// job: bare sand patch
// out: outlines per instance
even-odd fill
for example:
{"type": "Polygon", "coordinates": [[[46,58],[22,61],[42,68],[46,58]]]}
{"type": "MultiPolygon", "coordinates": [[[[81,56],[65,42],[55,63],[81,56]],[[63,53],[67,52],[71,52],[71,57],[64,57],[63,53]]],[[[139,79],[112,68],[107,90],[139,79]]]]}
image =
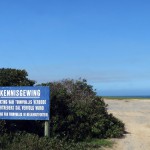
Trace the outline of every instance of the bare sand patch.
{"type": "Polygon", "coordinates": [[[121,139],[113,139],[115,142],[116,143],[113,148],[110,149],[115,150],[150,150],[150,100],[146,99],[124,99],[120,100],[114,99],[112,100],[104,99],[105,103],[108,104],[108,112],[111,113],[115,116],[121,120],[125,123],[126,130],[128,133],[129,134],[125,134],[125,137],[121,139]]]}

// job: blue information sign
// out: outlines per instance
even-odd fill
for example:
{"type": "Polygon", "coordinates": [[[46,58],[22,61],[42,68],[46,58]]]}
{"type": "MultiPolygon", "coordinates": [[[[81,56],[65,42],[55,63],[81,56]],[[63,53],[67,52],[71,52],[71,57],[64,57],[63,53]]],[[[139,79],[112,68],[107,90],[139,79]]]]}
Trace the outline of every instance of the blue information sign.
{"type": "Polygon", "coordinates": [[[13,120],[49,120],[50,112],[50,91],[49,87],[45,86],[37,86],[33,87],[29,86],[18,86],[14,87],[0,87],[0,119],[13,120]]]}

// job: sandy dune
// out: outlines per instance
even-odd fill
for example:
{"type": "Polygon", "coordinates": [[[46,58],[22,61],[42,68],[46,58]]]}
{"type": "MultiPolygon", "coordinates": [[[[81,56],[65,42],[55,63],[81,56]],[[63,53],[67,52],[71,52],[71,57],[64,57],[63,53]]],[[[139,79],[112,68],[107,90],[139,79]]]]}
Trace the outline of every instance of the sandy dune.
{"type": "Polygon", "coordinates": [[[126,126],[126,131],[129,133],[125,135],[125,138],[115,140],[115,144],[116,143],[112,149],[113,150],[150,150],[150,100],[143,99],[141,100],[135,100],[137,99],[129,100],[109,100],[105,99],[105,102],[109,105],[108,110],[111,113],[118,118],[124,122],[126,126]]]}

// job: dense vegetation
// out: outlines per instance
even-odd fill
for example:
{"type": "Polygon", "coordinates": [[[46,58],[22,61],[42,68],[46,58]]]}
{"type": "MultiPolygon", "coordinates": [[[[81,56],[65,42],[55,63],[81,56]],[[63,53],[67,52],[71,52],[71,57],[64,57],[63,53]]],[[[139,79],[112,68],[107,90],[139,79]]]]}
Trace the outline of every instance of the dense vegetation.
{"type": "MultiPolygon", "coordinates": [[[[112,115],[107,113],[107,106],[104,102],[102,98],[97,96],[91,85],[88,85],[86,80],[73,80],[68,79],[56,82],[42,83],[41,86],[50,86],[51,91],[51,112],[50,127],[51,139],[43,137],[43,121],[8,121],[0,120],[0,135],[1,133],[0,144],[1,148],[6,149],[26,149],[30,150],[39,149],[39,150],[46,149],[85,149],[90,147],[85,141],[95,138],[101,139],[113,137],[119,137],[123,136],[124,130],[124,124],[119,120],[112,115]],[[78,143],[82,141],[82,145],[78,143]]],[[[27,78],[28,74],[25,70],[21,70],[5,68],[1,68],[0,71],[0,86],[23,86],[27,85],[32,86],[35,84],[35,80],[30,80],[27,78]]]]}

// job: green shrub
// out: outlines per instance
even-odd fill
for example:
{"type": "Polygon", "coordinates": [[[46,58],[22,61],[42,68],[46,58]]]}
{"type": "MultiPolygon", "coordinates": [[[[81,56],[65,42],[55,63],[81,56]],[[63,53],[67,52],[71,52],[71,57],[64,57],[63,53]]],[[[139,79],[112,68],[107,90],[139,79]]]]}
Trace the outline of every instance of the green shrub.
{"type": "Polygon", "coordinates": [[[6,148],[10,143],[12,138],[12,136],[5,133],[4,134],[0,136],[0,150],[2,150],[6,148]]]}
{"type": "Polygon", "coordinates": [[[75,143],[71,141],[67,142],[66,140],[61,140],[55,137],[56,138],[49,138],[51,139],[44,137],[39,137],[38,135],[26,133],[25,132],[23,133],[17,133],[12,136],[13,135],[5,135],[1,137],[0,138],[0,144],[1,142],[0,149],[3,150],[17,150],[15,149],[22,150],[78,150],[85,150],[88,148],[85,148],[86,144],[84,143],[75,143]]]}
{"type": "Polygon", "coordinates": [[[56,137],[50,138],[43,137],[39,137],[38,135],[26,133],[24,132],[20,132],[12,135],[12,134],[10,135],[6,134],[0,137],[0,150],[17,150],[15,149],[22,150],[88,150],[99,149],[104,146],[107,147],[105,146],[111,147],[113,143],[111,141],[105,140],[94,139],[85,141],[83,142],[74,142],[70,140],[68,141],[64,140],[66,139],[61,139],[61,140],[56,137]]]}
{"type": "Polygon", "coordinates": [[[6,129],[7,131],[6,126],[6,121],[4,120],[0,120],[0,135],[4,135],[2,134],[6,133],[6,129]]]}
{"type": "Polygon", "coordinates": [[[61,138],[73,139],[73,140],[77,141],[84,140],[90,138],[100,138],[119,137],[123,136],[124,130],[124,124],[112,115],[107,113],[107,105],[106,105],[101,97],[96,96],[96,94],[92,87],[93,86],[88,85],[86,80],[76,80],[78,81],[70,80],[64,80],[59,82],[45,83],[41,85],[43,85],[50,86],[51,92],[51,120],[50,118],[51,134],[52,136],[56,136],[56,135],[61,138]]]}
{"type": "MultiPolygon", "coordinates": [[[[50,117],[51,115],[50,122],[50,127],[51,137],[59,137],[60,139],[64,139],[70,140],[79,141],[92,138],[102,138],[115,137],[119,137],[123,136],[124,130],[124,124],[119,120],[112,115],[107,113],[107,106],[104,102],[102,98],[97,96],[95,91],[91,85],[88,85],[86,79],[80,80],[70,80],[69,79],[56,82],[44,83],[40,85],[46,86],[50,86],[51,100],[50,117]]],[[[6,133],[10,133],[12,134],[21,131],[25,131],[29,133],[33,133],[42,137],[44,128],[43,121],[22,121],[8,120],[6,121],[0,121],[0,136],[5,135],[1,140],[1,145],[5,145],[5,139],[7,139],[6,133]]],[[[36,82],[27,78],[28,74],[25,70],[19,70],[7,68],[2,68],[0,71],[0,86],[33,86],[36,82]]],[[[19,139],[15,143],[19,143],[23,140],[19,139]]],[[[35,140],[39,137],[34,136],[35,140]]],[[[16,138],[12,140],[17,140],[16,138]]]]}
{"type": "MultiPolygon", "coordinates": [[[[28,79],[28,73],[24,70],[17,69],[5,68],[0,68],[0,86],[32,86],[36,83],[34,82],[36,81],[28,79]]],[[[42,134],[41,131],[41,124],[39,122],[35,121],[14,120],[9,120],[3,121],[4,120],[0,121],[0,134],[3,135],[5,133],[16,132],[20,131],[24,131],[24,130],[29,132],[42,134]]]]}

